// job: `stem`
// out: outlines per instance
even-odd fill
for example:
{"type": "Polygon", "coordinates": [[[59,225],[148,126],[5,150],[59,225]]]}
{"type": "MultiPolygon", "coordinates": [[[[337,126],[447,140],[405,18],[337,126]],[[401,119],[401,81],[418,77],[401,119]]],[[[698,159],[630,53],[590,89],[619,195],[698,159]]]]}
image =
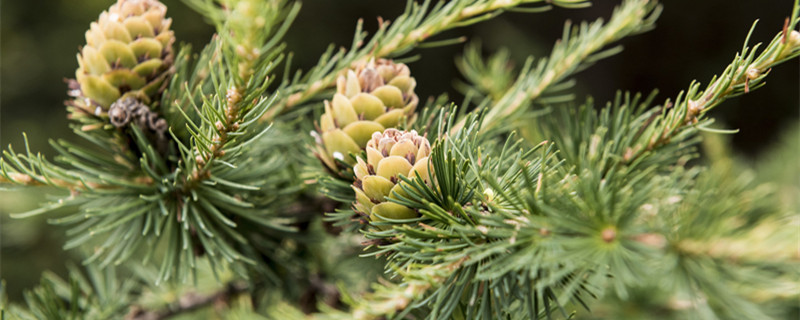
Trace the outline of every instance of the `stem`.
{"type": "Polygon", "coordinates": [[[131,310],[125,318],[127,320],[159,320],[168,318],[179,314],[193,311],[218,301],[228,302],[234,297],[248,290],[249,286],[243,282],[237,282],[235,283],[230,283],[224,288],[218,291],[208,295],[199,295],[193,292],[187,293],[178,299],[177,305],[169,305],[166,309],[160,310],[145,311],[137,306],[131,307],[131,310]]]}
{"type": "MultiPolygon", "coordinates": [[[[72,181],[50,177],[47,178],[41,175],[28,174],[15,172],[9,172],[5,174],[0,173],[0,184],[15,184],[34,187],[39,186],[51,186],[72,191],[82,191],[92,189],[117,189],[122,186],[116,185],[112,185],[87,181],[72,181]]],[[[148,177],[139,177],[132,180],[132,182],[144,185],[148,185],[154,182],[148,177]]]]}
{"type": "Polygon", "coordinates": [[[210,170],[212,161],[216,158],[224,156],[225,152],[223,149],[229,138],[228,133],[237,131],[239,128],[240,112],[239,104],[242,100],[244,88],[240,87],[233,87],[228,90],[226,97],[227,105],[224,111],[225,119],[224,123],[220,121],[216,122],[217,133],[211,140],[215,142],[211,147],[211,153],[204,152],[198,148],[197,165],[191,175],[192,179],[190,183],[187,184],[187,188],[192,188],[198,183],[210,177],[210,170]]]}
{"type": "MultiPolygon", "coordinates": [[[[644,141],[625,152],[624,160],[629,163],[640,157],[645,153],[667,144],[685,129],[698,123],[706,113],[729,98],[744,93],[748,93],[752,89],[749,84],[763,81],[770,68],[800,54],[800,33],[795,30],[788,30],[786,24],[783,30],[779,33],[759,56],[755,57],[754,49],[745,47],[742,51],[717,79],[708,86],[705,91],[698,91],[699,85],[692,84],[688,91],[687,98],[683,100],[678,99],[674,108],[669,108],[670,102],[665,103],[669,110],[648,125],[662,126],[651,131],[652,135],[645,137],[641,137],[644,141]]],[[[645,131],[650,128],[644,127],[645,131]]]]}
{"type": "MultiPolygon", "coordinates": [[[[10,172],[6,175],[0,175],[0,184],[18,184],[28,186],[43,186],[50,185],[71,190],[77,190],[86,189],[86,186],[68,181],[59,179],[52,179],[48,180],[52,183],[44,183],[45,177],[38,175],[32,175],[10,172]]],[[[92,183],[86,183],[90,188],[101,187],[100,185],[92,183]]]]}

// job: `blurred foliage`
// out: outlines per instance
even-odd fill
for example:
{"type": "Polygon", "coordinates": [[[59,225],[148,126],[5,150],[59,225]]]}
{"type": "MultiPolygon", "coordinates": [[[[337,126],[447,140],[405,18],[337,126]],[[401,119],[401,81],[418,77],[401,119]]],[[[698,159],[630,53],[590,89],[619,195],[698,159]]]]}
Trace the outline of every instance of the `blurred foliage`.
{"type": "Polygon", "coordinates": [[[775,184],[781,205],[788,210],[798,213],[800,212],[800,173],[800,127],[800,123],[794,123],[790,129],[782,133],[776,141],[770,142],[768,151],[762,153],[755,164],[758,179],[763,182],[770,182],[775,184]]]}
{"type": "MultiPolygon", "coordinates": [[[[90,22],[112,2],[107,0],[30,0],[26,1],[3,1],[0,16],[0,145],[22,147],[22,132],[28,132],[31,148],[48,156],[53,154],[46,137],[65,137],[76,141],[67,126],[66,111],[61,102],[66,98],[66,86],[61,79],[73,77],[78,46],[84,42],[84,32],[90,22]]],[[[610,100],[617,89],[648,92],[657,87],[662,91],[657,100],[674,95],[695,77],[703,82],[729,62],[732,52],[736,52],[753,19],[762,19],[752,38],[767,40],[783,21],[789,2],[781,4],[746,1],[732,5],[724,0],[711,1],[672,1],[667,4],[655,30],[624,41],[625,51],[594,66],[592,72],[578,75],[578,91],[594,95],[597,101],[610,100]],[[713,33],[702,33],[695,30],[718,30],[713,33]]],[[[796,210],[800,205],[800,165],[797,161],[800,145],[798,94],[786,94],[798,91],[798,59],[771,73],[769,85],[764,87],[759,95],[747,95],[729,102],[729,106],[715,112],[715,116],[730,127],[742,129],[742,133],[732,136],[736,153],[758,161],[755,165],[759,180],[776,182],[784,205],[796,210]]],[[[60,248],[64,242],[63,231],[47,225],[44,218],[10,220],[8,213],[29,210],[45,200],[41,189],[0,191],[1,277],[7,280],[9,299],[17,302],[21,297],[21,290],[37,283],[42,270],[49,269],[58,274],[66,274],[64,261],[71,255],[60,248]]],[[[289,50],[295,52],[294,65],[305,68],[313,65],[329,43],[349,44],[357,18],[365,18],[365,30],[375,30],[378,16],[390,18],[402,12],[405,1],[382,2],[380,7],[372,1],[307,1],[287,37],[289,50]]],[[[616,2],[597,1],[592,8],[577,10],[556,9],[544,16],[509,13],[476,27],[458,31],[473,40],[480,39],[487,54],[507,45],[511,57],[520,62],[529,54],[546,55],[554,39],[560,36],[563,20],[570,19],[576,21],[609,15],[616,2]]],[[[456,103],[461,99],[451,85],[458,76],[453,60],[464,48],[457,45],[433,50],[418,50],[426,59],[409,64],[417,80],[421,100],[447,91],[456,103]]],[[[178,0],[163,0],[168,7],[176,37],[199,48],[208,41],[214,29],[178,0]]],[[[452,31],[441,36],[444,40],[457,32],[452,31]]]]}
{"type": "MultiPolygon", "coordinates": [[[[703,162],[720,180],[735,184],[735,180],[749,180],[753,182],[750,186],[770,193],[770,199],[777,200],[768,206],[787,213],[776,221],[782,224],[777,229],[773,229],[769,235],[761,235],[765,238],[779,234],[797,236],[800,214],[800,175],[800,122],[793,122],[788,129],[779,133],[779,138],[768,146],[755,160],[740,154],[736,155],[729,149],[733,135],[722,135],[715,133],[703,133],[702,151],[705,155],[703,162]]],[[[579,313],[576,319],[678,319],[691,318],[692,310],[704,308],[693,304],[692,299],[697,297],[668,295],[658,286],[663,286],[663,279],[651,279],[640,287],[632,289],[628,299],[622,299],[612,294],[593,301],[590,307],[592,311],[579,313]]],[[[785,314],[770,314],[776,319],[800,319],[800,305],[795,304],[793,309],[785,310],[776,306],[782,303],[781,299],[774,296],[768,299],[758,298],[762,292],[753,291],[750,299],[761,300],[762,305],[771,306],[765,309],[775,312],[785,311],[785,314]]],[[[800,252],[800,243],[795,242],[792,246],[795,252],[800,252]]],[[[777,286],[770,289],[777,291],[784,289],[777,286]]],[[[770,222],[760,226],[769,229],[770,222]]],[[[757,227],[753,233],[759,232],[757,227]]]]}
{"type": "Polygon", "coordinates": [[[10,219],[9,213],[26,211],[36,207],[40,203],[46,201],[43,190],[25,190],[19,189],[11,191],[0,191],[0,250],[2,257],[0,261],[0,274],[6,281],[7,294],[12,301],[22,299],[22,290],[32,287],[39,282],[43,270],[50,270],[60,275],[67,272],[63,261],[70,258],[70,253],[61,249],[65,239],[62,230],[46,223],[47,217],[22,220],[10,219]]]}

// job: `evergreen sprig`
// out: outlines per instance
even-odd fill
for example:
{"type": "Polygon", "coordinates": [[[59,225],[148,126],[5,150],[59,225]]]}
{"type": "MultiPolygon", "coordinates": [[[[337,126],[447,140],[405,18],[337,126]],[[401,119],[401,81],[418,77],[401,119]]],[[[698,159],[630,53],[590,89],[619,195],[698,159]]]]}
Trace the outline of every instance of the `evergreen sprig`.
{"type": "Polygon", "coordinates": [[[404,12],[392,22],[379,19],[379,29],[367,41],[367,34],[363,29],[363,21],[359,21],[349,50],[341,49],[337,51],[332,44],[321,56],[319,62],[306,73],[296,72],[291,80],[285,74],[284,83],[287,91],[292,93],[285,101],[281,101],[280,106],[289,109],[313,99],[319,95],[325,94],[325,90],[335,85],[336,77],[347,69],[371,59],[399,57],[416,47],[432,47],[462,42],[461,38],[436,41],[429,41],[429,39],[444,31],[470,25],[496,17],[505,10],[513,10],[531,13],[545,11],[553,5],[569,8],[579,8],[589,5],[585,0],[567,0],[547,1],[546,5],[527,9],[525,5],[545,2],[540,0],[514,0],[510,1],[496,0],[486,1],[464,0],[444,2],[435,2],[427,0],[420,4],[413,1],[408,1],[404,12]]]}
{"type": "MultiPolygon", "coordinates": [[[[70,190],[72,194],[52,204],[14,216],[25,217],[48,213],[65,206],[78,209],[72,214],[51,221],[74,226],[67,232],[71,239],[64,247],[69,249],[91,244],[96,248],[86,261],[99,261],[103,267],[124,262],[134,255],[143,255],[161,265],[159,282],[176,278],[184,282],[192,277],[196,256],[210,255],[217,263],[240,261],[253,266],[264,255],[274,255],[274,246],[266,242],[278,241],[291,232],[290,219],[281,216],[281,207],[300,187],[289,184],[291,175],[286,158],[279,157],[275,150],[293,148],[295,142],[272,135],[269,125],[260,121],[281,93],[267,93],[272,73],[281,60],[283,47],[277,42],[298,10],[297,6],[276,5],[254,12],[272,28],[266,36],[231,39],[216,35],[191,66],[188,47],[181,50],[176,60],[175,74],[162,98],[161,110],[171,125],[167,145],[157,144],[140,128],[132,125],[124,129],[87,131],[81,126],[75,126],[76,133],[96,146],[93,150],[65,141],[52,144],[60,153],[59,160],[67,166],[61,167],[31,153],[17,154],[10,150],[1,164],[4,180],[15,183],[33,185],[42,184],[70,190]],[[237,48],[242,45],[254,48],[260,54],[242,56],[237,48]],[[259,250],[250,241],[257,241],[259,250]]],[[[258,26],[219,24],[220,35],[241,34],[249,28],[250,33],[257,33],[258,26]]],[[[270,268],[259,268],[277,282],[279,277],[270,268]]]]}
{"type": "Polygon", "coordinates": [[[760,43],[752,47],[748,46],[749,40],[755,26],[755,22],[749,32],[743,45],[741,52],[736,54],[733,60],[719,76],[714,76],[705,90],[700,90],[700,84],[696,82],[691,83],[688,90],[679,94],[674,103],[667,101],[661,111],[661,115],[654,117],[652,125],[647,126],[639,137],[640,141],[627,152],[626,161],[630,161],[656,148],[669,143],[673,139],[694,128],[713,131],[707,127],[710,122],[701,124],[704,115],[709,111],[727,99],[751,91],[763,85],[763,80],[772,67],[800,55],[800,32],[794,29],[798,22],[798,12],[800,6],[795,5],[791,18],[787,18],[784,29],[776,35],[759,54],[760,43]]]}
{"type": "MultiPolygon", "coordinates": [[[[461,150],[474,154],[465,155],[461,163],[470,168],[458,172],[486,171],[495,173],[478,175],[484,184],[468,183],[467,188],[486,188],[483,197],[473,197],[466,207],[444,208],[443,203],[428,198],[436,193],[423,193],[427,186],[418,182],[405,192],[410,196],[395,202],[421,210],[419,219],[388,222],[397,225],[391,230],[371,232],[368,236],[387,240],[369,255],[388,256],[388,271],[403,270],[420,265],[436,267],[460,261],[459,266],[442,278],[428,278],[429,283],[408,308],[422,308],[425,318],[467,317],[505,318],[521,304],[529,317],[549,316],[554,308],[568,317],[564,307],[574,302],[588,308],[586,298],[603,296],[609,287],[618,297],[627,298],[629,288],[639,286],[641,279],[652,276],[652,265],[665,265],[687,283],[681,292],[705,297],[698,302],[706,304],[710,313],[745,315],[747,318],[762,318],[767,314],[729,287],[731,286],[759,287],[749,279],[708,256],[729,259],[736,244],[725,233],[741,230],[738,226],[731,230],[730,221],[717,216],[722,213],[742,213],[744,211],[719,208],[716,214],[703,213],[716,207],[685,198],[696,190],[715,192],[720,184],[695,186],[695,179],[702,170],[681,168],[694,154],[691,147],[698,141],[696,128],[705,122],[685,121],[689,103],[661,115],[667,119],[679,118],[682,122],[666,135],[654,137],[651,129],[667,127],[659,120],[659,109],[649,109],[653,95],[643,101],[639,95],[619,95],[615,102],[596,113],[591,102],[576,109],[560,106],[553,116],[541,118],[543,136],[555,139],[550,151],[541,156],[501,157],[512,162],[492,168],[491,157],[481,160],[475,145],[461,150]],[[631,147],[641,141],[663,141],[653,147],[664,148],[639,156],[631,155],[631,147]],[[692,227],[667,231],[654,226],[690,225],[702,228],[693,237],[683,233],[692,227]],[[704,233],[703,241],[675,239],[683,234],[691,238],[704,233]],[[671,217],[703,218],[703,221],[670,221],[671,217]],[[670,213],[651,216],[643,211],[666,210],[670,213]],[[665,196],[664,209],[651,201],[665,196]],[[724,285],[708,279],[727,279],[724,285]]],[[[796,47],[787,40],[795,31],[783,30],[759,57],[745,46],[750,58],[737,58],[712,87],[716,92],[704,94],[711,106],[719,103],[713,99],[744,91],[747,78],[742,75],[750,60],[769,66],[795,54],[796,47]]],[[[749,275],[763,280],[774,276],[782,279],[792,273],[786,268],[793,263],[780,259],[777,264],[765,263],[751,270],[749,275]]],[[[438,169],[453,178],[456,172],[438,169]]],[[[441,157],[438,160],[440,166],[447,162],[441,157]]],[[[402,278],[403,271],[391,272],[402,278]]],[[[475,118],[463,122],[475,124],[475,118]]],[[[506,154],[507,151],[495,151],[494,154],[506,154]]]]}
{"type": "MultiPolygon", "coordinates": [[[[353,182],[309,166],[307,130],[313,123],[298,116],[308,114],[313,100],[326,97],[339,75],[358,65],[379,58],[415,59],[406,55],[414,49],[456,43],[464,39],[431,40],[436,34],[496,17],[505,10],[540,12],[551,4],[576,8],[589,4],[581,0],[541,1],[492,0],[408,3],[405,12],[391,22],[381,20],[375,34],[368,38],[359,20],[350,49],[337,51],[331,46],[306,74],[293,71],[282,38],[300,10],[299,3],[281,0],[187,0],[218,29],[205,48],[196,54],[183,45],[164,74],[164,91],[128,106],[150,121],[165,120],[169,129],[161,132],[140,123],[113,124],[105,109],[73,119],[73,130],[87,145],[61,140],[50,142],[59,154],[52,163],[28,147],[21,154],[9,147],[0,160],[0,181],[5,186],[54,186],[70,194],[14,218],[48,215],[53,223],[69,225],[67,247],[85,255],[85,271],[72,267],[67,281],[47,273],[39,286],[26,294],[27,307],[12,306],[0,312],[17,318],[158,319],[181,315],[255,319],[265,315],[295,319],[545,319],[623,314],[603,303],[652,307],[668,317],[735,318],[759,319],[786,316],[799,296],[797,252],[786,225],[797,226],[799,219],[794,209],[777,203],[775,190],[756,181],[746,170],[727,162],[693,165],[702,133],[716,132],[706,114],[725,100],[761,87],[771,68],[800,55],[799,1],[782,29],[766,46],[748,46],[751,30],[739,55],[703,89],[695,81],[675,99],[653,107],[654,95],[621,93],[600,109],[591,98],[575,103],[568,77],[621,49],[604,47],[623,38],[652,29],[661,9],[656,1],[624,0],[608,21],[567,25],[548,58],[531,58],[516,70],[504,50],[484,60],[477,45],[469,47],[458,64],[467,81],[457,86],[468,98],[457,108],[443,96],[430,100],[420,114],[403,114],[415,139],[380,136],[379,144],[397,143],[371,154],[403,173],[383,177],[379,198],[356,203],[403,208],[399,219],[341,208],[319,220],[321,212],[354,202],[353,182]],[[536,138],[517,136],[518,119],[532,119],[536,138]],[[365,292],[358,287],[372,280],[370,265],[379,265],[386,275],[365,292]],[[636,299],[641,292],[655,296],[647,302],[636,299]]],[[[377,175],[371,163],[359,173],[377,175]]],[[[394,87],[401,97],[416,94],[394,87]]],[[[369,153],[362,145],[354,160],[369,153]]]]}
{"type": "Polygon", "coordinates": [[[15,319],[98,319],[120,318],[125,315],[137,284],[134,280],[120,280],[114,267],[110,267],[102,269],[94,265],[87,265],[85,273],[74,266],[70,266],[68,279],[63,279],[55,274],[48,272],[43,275],[39,286],[25,294],[26,308],[14,306],[0,312],[1,313],[15,319]]]}
{"type": "MultiPolygon", "coordinates": [[[[594,62],[618,53],[622,48],[618,46],[600,51],[606,46],[623,38],[651,30],[662,9],[655,1],[641,0],[624,1],[616,9],[607,23],[600,19],[592,23],[584,22],[574,28],[570,22],[566,23],[561,39],[556,42],[549,57],[534,61],[534,57],[529,57],[511,84],[501,88],[501,91],[491,93],[489,99],[484,99],[478,106],[489,110],[483,120],[483,128],[487,130],[496,125],[521,114],[531,102],[552,103],[571,99],[569,94],[553,95],[545,99],[541,96],[547,92],[553,94],[572,87],[571,82],[562,82],[572,74],[588,67],[594,62]]],[[[460,62],[461,68],[466,78],[479,88],[483,79],[492,74],[482,74],[482,70],[490,70],[475,55],[468,52],[460,62]]],[[[463,120],[453,128],[458,129],[464,125],[463,120]]],[[[499,60],[493,64],[507,64],[499,60]]],[[[501,55],[493,59],[503,59],[501,55]]]]}

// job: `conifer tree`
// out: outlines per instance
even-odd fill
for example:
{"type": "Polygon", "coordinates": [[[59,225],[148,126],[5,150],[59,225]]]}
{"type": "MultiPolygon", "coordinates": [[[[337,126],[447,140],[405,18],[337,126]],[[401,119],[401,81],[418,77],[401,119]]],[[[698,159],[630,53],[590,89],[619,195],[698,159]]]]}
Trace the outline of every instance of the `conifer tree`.
{"type": "MultiPolygon", "coordinates": [[[[724,131],[713,126],[713,110],[728,100],[762,87],[772,68],[800,55],[800,4],[797,0],[773,38],[757,44],[746,33],[741,51],[708,82],[693,82],[674,98],[656,102],[656,94],[620,92],[609,103],[574,96],[572,76],[620,50],[617,41],[653,29],[663,6],[654,0],[622,0],[609,18],[567,25],[547,57],[530,58],[517,69],[503,51],[485,58],[479,46],[469,44],[457,62],[465,82],[458,85],[466,100],[420,96],[410,52],[416,48],[454,45],[464,39],[436,40],[438,34],[491,19],[508,10],[538,15],[552,7],[579,8],[590,5],[586,0],[500,0],[408,1],[405,12],[367,31],[359,20],[349,48],[330,48],[306,71],[293,65],[284,37],[302,8],[299,2],[287,0],[184,0],[217,29],[204,48],[192,48],[174,37],[168,7],[156,0],[117,0],[89,26],[77,58],[75,78],[68,81],[67,109],[74,137],[50,142],[59,155],[49,160],[27,145],[7,147],[0,163],[1,187],[61,189],[67,193],[30,211],[11,214],[18,219],[44,215],[70,238],[63,246],[84,258],[69,264],[68,277],[45,272],[39,285],[26,291],[24,304],[2,301],[2,315],[11,319],[166,319],[170,318],[279,319],[656,319],[783,319],[798,315],[800,258],[796,238],[799,223],[796,181],[774,187],[779,175],[732,160],[724,131]]],[[[790,161],[769,166],[796,168],[797,132],[779,150],[790,161]]]]}

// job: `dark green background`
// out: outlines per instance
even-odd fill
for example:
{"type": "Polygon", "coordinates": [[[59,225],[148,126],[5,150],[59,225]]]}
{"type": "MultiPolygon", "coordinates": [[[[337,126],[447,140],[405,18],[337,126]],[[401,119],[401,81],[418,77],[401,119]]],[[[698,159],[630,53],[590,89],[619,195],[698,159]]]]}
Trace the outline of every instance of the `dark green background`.
{"type": "MultiPolygon", "coordinates": [[[[792,0],[714,1],[682,1],[667,1],[656,30],[624,40],[625,50],[578,75],[579,96],[592,95],[599,101],[610,100],[617,89],[648,92],[656,88],[661,89],[657,102],[674,96],[694,79],[706,84],[714,74],[720,73],[739,50],[752,22],[761,19],[752,40],[767,42],[782,26],[791,9],[792,0]]],[[[66,114],[62,101],[67,98],[63,79],[74,77],[77,50],[84,42],[84,32],[99,13],[110,5],[111,1],[87,0],[7,0],[0,3],[0,111],[0,145],[22,150],[22,132],[26,132],[33,150],[52,157],[54,151],[46,144],[49,138],[77,139],[67,127],[66,114]]],[[[43,269],[52,269],[63,274],[65,261],[71,254],[62,252],[63,229],[47,227],[43,219],[21,221],[9,220],[7,213],[29,210],[44,199],[43,191],[31,192],[0,192],[0,212],[2,216],[2,258],[0,274],[7,282],[10,299],[20,299],[20,290],[36,283],[43,269]]],[[[799,116],[798,63],[797,58],[772,71],[765,87],[752,94],[728,101],[712,113],[725,127],[742,129],[732,139],[737,152],[751,158],[755,157],[775,140],[783,129],[796,123],[799,116]]],[[[366,30],[375,30],[377,15],[389,19],[402,12],[405,1],[317,1],[307,1],[286,40],[295,55],[294,65],[308,69],[329,44],[349,45],[356,19],[364,17],[366,30]]],[[[544,56],[559,36],[565,20],[580,21],[609,16],[612,8],[619,1],[598,1],[592,8],[573,10],[557,8],[549,12],[536,14],[506,13],[496,19],[468,28],[451,31],[436,39],[443,39],[463,34],[471,39],[481,39],[487,54],[503,46],[510,48],[514,58],[521,63],[529,55],[544,56]]],[[[463,51],[463,44],[443,48],[418,50],[422,60],[411,63],[410,67],[418,83],[417,92],[421,98],[448,92],[455,103],[462,101],[451,85],[459,76],[454,66],[454,57],[463,51]]],[[[178,40],[191,43],[199,50],[214,30],[180,2],[166,0],[178,40]]]]}

